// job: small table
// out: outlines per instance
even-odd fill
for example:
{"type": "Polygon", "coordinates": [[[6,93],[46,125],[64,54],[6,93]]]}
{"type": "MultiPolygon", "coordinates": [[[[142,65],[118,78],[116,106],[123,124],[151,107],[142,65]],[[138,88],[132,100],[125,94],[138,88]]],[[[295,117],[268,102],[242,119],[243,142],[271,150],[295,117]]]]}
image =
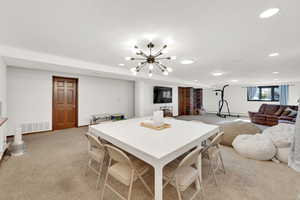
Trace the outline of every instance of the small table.
{"type": "Polygon", "coordinates": [[[153,166],[155,171],[155,200],[163,200],[163,167],[170,162],[191,149],[195,147],[200,146],[202,142],[206,140],[213,135],[219,132],[219,127],[214,125],[210,125],[199,122],[191,122],[169,118],[165,118],[166,123],[171,124],[171,128],[164,129],[159,131],[139,126],[141,122],[150,118],[135,118],[116,122],[101,124],[90,126],[90,130],[93,134],[102,138],[153,166]]]}

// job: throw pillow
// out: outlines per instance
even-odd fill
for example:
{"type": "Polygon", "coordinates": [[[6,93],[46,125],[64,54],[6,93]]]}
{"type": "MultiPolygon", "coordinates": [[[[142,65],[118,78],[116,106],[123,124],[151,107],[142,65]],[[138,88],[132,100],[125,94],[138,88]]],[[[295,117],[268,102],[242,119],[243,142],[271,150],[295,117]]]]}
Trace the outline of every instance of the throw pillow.
{"type": "Polygon", "coordinates": [[[284,107],[280,107],[274,114],[274,115],[279,116],[283,113],[284,109],[284,107]]]}
{"type": "Polygon", "coordinates": [[[293,110],[289,113],[288,117],[297,117],[298,112],[294,110],[293,110]]]}
{"type": "Polygon", "coordinates": [[[287,116],[292,112],[290,111],[294,111],[289,107],[288,107],[283,111],[282,116],[287,116]]]}

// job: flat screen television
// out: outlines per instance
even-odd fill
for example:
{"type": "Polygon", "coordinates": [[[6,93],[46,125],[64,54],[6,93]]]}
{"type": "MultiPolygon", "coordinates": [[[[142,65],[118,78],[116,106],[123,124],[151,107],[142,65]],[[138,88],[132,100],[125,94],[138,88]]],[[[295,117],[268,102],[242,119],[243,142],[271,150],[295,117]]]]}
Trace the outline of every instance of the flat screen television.
{"type": "Polygon", "coordinates": [[[155,86],[154,89],[154,104],[165,103],[172,103],[172,88],[166,87],[155,86]]]}

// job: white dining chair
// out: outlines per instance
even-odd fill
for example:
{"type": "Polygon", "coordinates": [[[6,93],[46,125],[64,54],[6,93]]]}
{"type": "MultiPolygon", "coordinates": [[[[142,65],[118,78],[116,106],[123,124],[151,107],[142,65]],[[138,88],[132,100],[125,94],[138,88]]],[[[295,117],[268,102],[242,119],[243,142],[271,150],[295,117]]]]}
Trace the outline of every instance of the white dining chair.
{"type": "Polygon", "coordinates": [[[104,146],[99,139],[95,136],[88,132],[84,135],[87,137],[88,141],[88,154],[89,158],[85,173],[87,176],[88,169],[91,169],[97,176],[96,188],[98,188],[100,180],[102,170],[105,154],[105,150],[104,146]],[[93,164],[95,164],[95,165],[93,168],[93,164]]]}
{"type": "Polygon", "coordinates": [[[164,168],[163,175],[165,182],[163,187],[165,188],[168,184],[170,184],[175,187],[177,192],[178,198],[180,200],[182,200],[182,195],[181,193],[183,192],[194,183],[199,186],[196,191],[192,196],[190,200],[192,200],[202,191],[203,193],[203,187],[201,173],[201,168],[199,165],[202,163],[198,160],[203,158],[201,158],[201,156],[202,146],[201,148],[197,148],[191,152],[181,161],[180,161],[178,165],[178,160],[174,160],[176,161],[170,163],[164,168]]]}
{"type": "Polygon", "coordinates": [[[212,140],[208,146],[204,149],[202,154],[204,159],[205,157],[209,162],[209,175],[212,175],[214,179],[215,184],[217,185],[216,171],[221,170],[224,174],[226,173],[224,164],[222,156],[220,147],[220,143],[224,134],[224,132],[219,132],[212,140]]]}
{"type": "MultiPolygon", "coordinates": [[[[104,189],[107,187],[119,197],[123,200],[131,200],[133,184],[136,180],[140,180],[146,189],[151,195],[153,198],[153,193],[150,188],[146,183],[142,176],[149,170],[149,165],[138,159],[133,157],[129,158],[129,156],[119,149],[114,146],[110,145],[105,145],[107,151],[109,156],[108,170],[105,176],[104,189]],[[129,187],[127,197],[123,196],[110,185],[107,182],[109,176],[113,177],[116,180],[125,185],[129,187]]],[[[103,198],[104,192],[102,192],[101,200],[103,198]]]]}

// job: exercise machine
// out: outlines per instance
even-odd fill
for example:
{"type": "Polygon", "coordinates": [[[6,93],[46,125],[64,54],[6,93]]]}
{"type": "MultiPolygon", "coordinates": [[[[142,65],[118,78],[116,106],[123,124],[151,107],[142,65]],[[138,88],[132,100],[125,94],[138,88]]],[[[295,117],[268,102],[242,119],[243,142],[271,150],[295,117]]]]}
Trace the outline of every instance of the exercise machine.
{"type": "Polygon", "coordinates": [[[220,96],[221,98],[218,103],[218,111],[217,116],[224,118],[228,117],[226,116],[235,117],[241,117],[238,115],[232,115],[230,112],[228,101],[225,98],[224,100],[225,88],[229,86],[228,84],[222,87],[222,89],[218,89],[213,91],[216,93],[217,96],[220,92],[220,96]],[[225,103],[227,109],[227,113],[223,114],[222,115],[222,110],[225,103]]]}

